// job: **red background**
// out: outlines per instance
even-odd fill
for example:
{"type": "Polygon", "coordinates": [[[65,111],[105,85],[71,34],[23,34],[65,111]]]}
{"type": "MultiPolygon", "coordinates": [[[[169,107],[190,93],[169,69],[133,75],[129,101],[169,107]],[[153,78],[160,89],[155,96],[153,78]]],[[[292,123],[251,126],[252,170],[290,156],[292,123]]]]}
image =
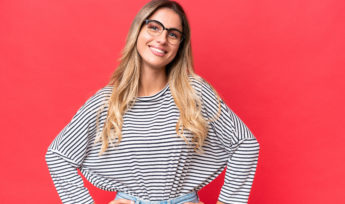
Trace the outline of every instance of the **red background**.
{"type": "MultiPolygon", "coordinates": [[[[196,71],[213,85],[227,103],[249,127],[257,138],[261,146],[258,166],[250,197],[249,203],[305,203],[344,203],[345,181],[344,119],[345,87],[345,0],[294,0],[286,1],[264,0],[260,1],[196,0],[181,2],[189,16],[192,32],[192,42],[196,71]]],[[[77,110],[89,97],[106,84],[116,66],[131,22],[138,11],[147,1],[89,0],[51,0],[0,0],[0,39],[1,135],[0,157],[1,161],[0,203],[56,203],[60,202],[47,169],[44,158],[47,147],[59,132],[70,120],[77,110]]],[[[199,192],[202,201],[208,204],[215,203],[224,178],[220,177],[199,192]]],[[[100,190],[86,183],[97,204],[108,203],[116,194],[100,190]]]]}

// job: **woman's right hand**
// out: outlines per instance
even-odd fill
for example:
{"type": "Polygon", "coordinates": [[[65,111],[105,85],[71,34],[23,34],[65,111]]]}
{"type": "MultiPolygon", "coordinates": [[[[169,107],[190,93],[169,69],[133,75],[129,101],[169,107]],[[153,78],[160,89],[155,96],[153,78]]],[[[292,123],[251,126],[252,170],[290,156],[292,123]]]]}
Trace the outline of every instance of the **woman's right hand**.
{"type": "Polygon", "coordinates": [[[116,199],[118,200],[113,200],[110,202],[108,203],[111,204],[135,204],[135,202],[130,200],[124,199],[116,199]]]}

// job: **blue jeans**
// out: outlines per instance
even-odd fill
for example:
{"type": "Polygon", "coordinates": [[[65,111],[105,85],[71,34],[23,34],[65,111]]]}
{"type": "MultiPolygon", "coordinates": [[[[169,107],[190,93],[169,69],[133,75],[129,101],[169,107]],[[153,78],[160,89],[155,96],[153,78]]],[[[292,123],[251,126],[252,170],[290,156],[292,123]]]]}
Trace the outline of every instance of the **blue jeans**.
{"type": "Polygon", "coordinates": [[[131,200],[135,202],[135,204],[182,204],[186,202],[190,202],[197,203],[199,202],[198,194],[196,192],[192,192],[175,198],[167,200],[155,201],[144,200],[134,196],[121,192],[117,192],[117,194],[115,198],[115,200],[123,198],[121,199],[124,199],[131,200]]]}

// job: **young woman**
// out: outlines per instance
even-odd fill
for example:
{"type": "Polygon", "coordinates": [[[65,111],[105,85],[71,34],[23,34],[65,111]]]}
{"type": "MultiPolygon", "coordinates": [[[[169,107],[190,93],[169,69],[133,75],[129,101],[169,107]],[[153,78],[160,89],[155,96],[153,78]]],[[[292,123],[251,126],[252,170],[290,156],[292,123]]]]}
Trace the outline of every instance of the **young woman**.
{"type": "Polygon", "coordinates": [[[247,127],[223,101],[206,81],[194,73],[192,55],[189,23],[181,6],[177,2],[166,0],[155,0],[146,4],[136,16],[131,26],[119,66],[115,71],[108,85],[102,88],[89,98],[63,130],[58,134],[49,147],[46,156],[48,167],[58,193],[63,203],[93,203],[93,200],[78,174],[77,169],[95,186],[104,190],[117,191],[117,196],[110,204],[129,203],[133,202],[142,204],[157,203],[201,203],[196,192],[214,179],[227,167],[225,179],[217,203],[246,203],[248,198],[254,177],[258,158],[259,145],[256,139],[247,127]]]}

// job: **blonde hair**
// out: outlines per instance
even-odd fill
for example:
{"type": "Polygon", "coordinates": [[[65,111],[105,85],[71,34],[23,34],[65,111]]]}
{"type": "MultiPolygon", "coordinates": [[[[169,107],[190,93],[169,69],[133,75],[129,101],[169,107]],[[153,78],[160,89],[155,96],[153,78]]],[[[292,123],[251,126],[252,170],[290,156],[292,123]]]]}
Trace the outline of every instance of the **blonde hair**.
{"type": "MultiPolygon", "coordinates": [[[[175,103],[180,112],[180,116],[176,125],[176,132],[188,145],[191,142],[195,144],[194,149],[197,152],[202,152],[202,146],[207,135],[208,129],[208,121],[202,116],[201,109],[202,106],[200,98],[190,84],[189,75],[200,81],[203,80],[194,73],[189,24],[185,13],[182,7],[176,1],[162,0],[153,0],[146,4],[142,8],[137,14],[131,25],[122,54],[119,65],[112,75],[109,85],[113,86],[113,90],[108,102],[108,111],[106,120],[102,131],[96,139],[96,141],[102,141],[102,145],[100,154],[104,153],[107,149],[109,144],[119,144],[122,138],[121,132],[123,123],[123,114],[133,106],[138,93],[140,73],[141,59],[136,47],[137,39],[142,26],[145,20],[160,8],[169,8],[175,11],[180,17],[182,23],[184,38],[180,45],[178,52],[173,60],[166,67],[166,72],[168,76],[169,87],[175,103]],[[184,129],[188,129],[193,135],[192,141],[188,141],[184,134],[184,129]]],[[[220,113],[220,99],[216,91],[213,88],[218,98],[219,104],[218,117],[220,113]]],[[[99,125],[97,122],[97,130],[99,125]]]]}

